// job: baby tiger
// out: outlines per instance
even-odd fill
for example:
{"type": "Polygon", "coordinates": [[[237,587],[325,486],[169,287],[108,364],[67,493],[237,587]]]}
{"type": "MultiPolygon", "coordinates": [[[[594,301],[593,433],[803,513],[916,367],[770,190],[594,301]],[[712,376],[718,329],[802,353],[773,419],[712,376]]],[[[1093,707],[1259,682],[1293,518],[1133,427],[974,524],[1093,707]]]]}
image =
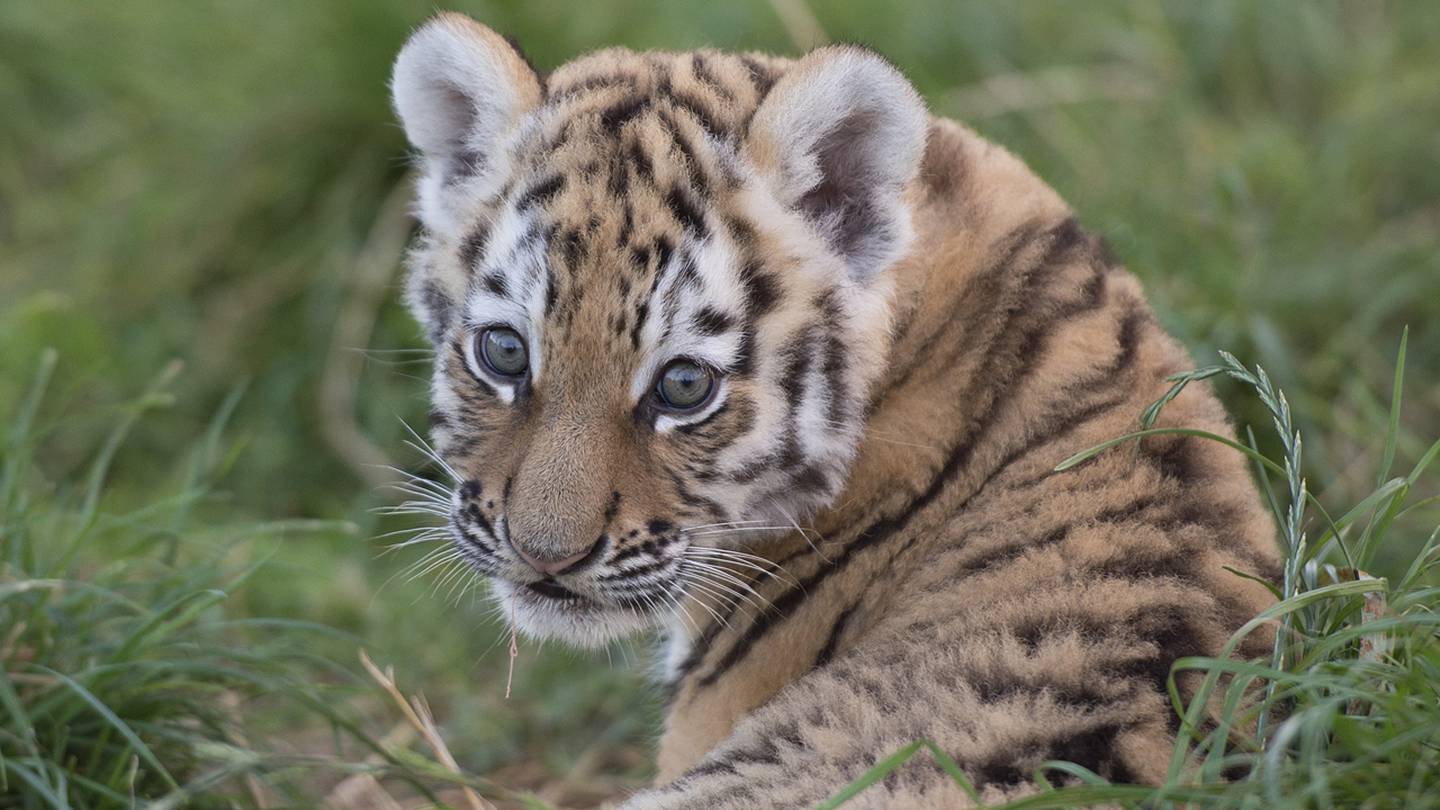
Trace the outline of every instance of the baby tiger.
{"type": "MultiPolygon", "coordinates": [[[[590,646],[658,626],[667,636],[661,672],[669,697],[656,786],[631,797],[625,807],[803,807],[824,799],[894,751],[921,737],[940,745],[989,799],[1027,792],[1040,762],[1068,759],[1116,782],[1162,780],[1178,725],[1165,691],[1173,660],[1217,653],[1230,633],[1269,602],[1267,590],[1224,569],[1270,574],[1277,568],[1269,525],[1239,454],[1194,438],[1158,437],[1057,474],[1067,455],[1126,432],[1189,358],[1155,321],[1137,282],[1018,159],[957,123],[931,116],[912,85],[885,59],[856,45],[825,46],[792,61],[758,54],[597,51],[541,76],[505,38],[464,16],[442,13],[412,35],[393,67],[394,106],[419,157],[418,216],[423,228],[409,261],[407,300],[436,348],[431,419],[435,448],[459,479],[449,520],[455,543],[523,633],[590,646]]],[[[854,807],[959,807],[966,795],[928,756],[918,756],[855,799],[854,807]]],[[[1230,432],[1225,412],[1204,387],[1192,386],[1165,410],[1162,423],[1230,432]]]]}

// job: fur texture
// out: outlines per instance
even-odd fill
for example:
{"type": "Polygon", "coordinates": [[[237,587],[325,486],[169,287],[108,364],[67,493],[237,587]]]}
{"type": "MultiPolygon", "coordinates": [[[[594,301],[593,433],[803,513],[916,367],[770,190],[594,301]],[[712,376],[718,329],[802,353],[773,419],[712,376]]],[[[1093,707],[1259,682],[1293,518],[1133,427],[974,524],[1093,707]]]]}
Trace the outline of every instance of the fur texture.
{"type": "MultiPolygon", "coordinates": [[[[500,36],[463,17],[443,14],[415,33],[395,65],[395,105],[423,164],[418,210],[425,230],[412,256],[407,299],[437,347],[431,426],[438,451],[458,476],[451,521],[456,543],[526,632],[590,645],[658,624],[670,635],[663,673],[670,693],[656,788],[631,798],[634,808],[807,806],[828,796],[883,757],[921,736],[941,744],[990,796],[1024,793],[1039,762],[1066,758],[1116,780],[1159,780],[1176,730],[1164,683],[1176,657],[1213,654],[1270,596],[1224,567],[1273,576],[1271,533],[1240,457],[1198,440],[1162,437],[1054,474],[1066,455],[1127,431],[1189,358],[1157,325],[1136,284],[1054,193],[1009,154],[955,123],[929,117],[911,85],[884,59],[854,46],[825,47],[792,62],[756,54],[602,51],[573,61],[542,80],[500,36]],[[678,360],[713,372],[713,392],[692,410],[657,401],[657,379],[678,360]],[[524,375],[497,376],[479,355],[477,338],[490,329],[514,330],[529,351],[524,375]]],[[[922,756],[861,796],[856,806],[960,806],[963,798],[944,773],[922,756]]],[[[1194,385],[1165,410],[1165,423],[1229,432],[1225,415],[1210,393],[1194,385]]]]}

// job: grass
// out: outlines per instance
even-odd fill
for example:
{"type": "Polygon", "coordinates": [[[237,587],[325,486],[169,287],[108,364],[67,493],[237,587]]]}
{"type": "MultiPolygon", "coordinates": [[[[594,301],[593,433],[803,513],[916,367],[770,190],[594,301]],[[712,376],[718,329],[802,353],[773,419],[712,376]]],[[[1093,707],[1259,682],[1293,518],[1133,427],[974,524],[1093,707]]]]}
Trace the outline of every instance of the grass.
{"type": "MultiPolygon", "coordinates": [[[[587,805],[645,780],[659,703],[620,648],[607,657],[521,647],[512,698],[506,701],[506,634],[473,603],[431,594],[437,579],[395,576],[420,559],[413,548],[382,556],[373,538],[408,525],[370,510],[394,501],[374,463],[413,467],[404,425],[423,422],[426,354],[394,291],[406,235],[404,144],[384,97],[389,63],[409,29],[435,9],[417,0],[319,0],[265,10],[215,1],[98,3],[0,3],[0,415],[23,414],[37,359],[52,346],[60,358],[30,429],[6,424],[5,436],[24,456],[28,566],[6,568],[6,577],[90,583],[123,593],[150,612],[184,595],[221,590],[227,597],[193,616],[185,631],[224,652],[250,638],[266,654],[252,665],[318,689],[377,743],[408,722],[356,669],[354,642],[323,631],[273,633],[244,623],[275,618],[347,632],[431,699],[440,734],[467,770],[558,805],[587,805]],[[95,459],[122,422],[129,430],[105,452],[103,486],[90,487],[95,459]],[[144,378],[178,359],[184,368],[146,395],[144,378]]],[[[1428,2],[1098,2],[1084,4],[915,1],[901,14],[859,0],[663,4],[463,1],[452,5],[517,36],[542,69],[601,44],[681,48],[704,44],[795,53],[795,41],[865,40],[898,61],[938,113],[959,117],[1021,156],[1063,193],[1141,278],[1163,322],[1201,358],[1223,347],[1267,369],[1273,387],[1290,392],[1288,436],[1305,436],[1298,462],[1308,493],[1326,504],[1358,504],[1389,486],[1344,540],[1373,557],[1359,567],[1395,588],[1430,539],[1417,498],[1440,491],[1434,465],[1403,486],[1376,481],[1384,458],[1419,460],[1440,430],[1440,101],[1433,43],[1440,38],[1440,7],[1428,2]],[[1395,341],[1409,323],[1403,412],[1393,412],[1395,341]]],[[[55,633],[48,666],[72,677],[119,650],[123,606],[35,587],[6,599],[6,612],[46,601],[55,625],[96,634],[55,633]]],[[[374,754],[355,739],[333,747],[328,720],[296,700],[256,699],[246,717],[252,751],[276,740],[351,766],[374,754]]],[[[312,799],[344,775],[330,767],[264,766],[244,774],[312,799]]],[[[137,731],[182,786],[223,762],[137,731]]],[[[1213,379],[1242,424],[1267,426],[1270,409],[1227,372],[1213,379]]],[[[1319,570],[1349,567],[1313,510],[1307,527],[1319,570]]],[[[428,750],[410,743],[384,748],[394,760],[444,788],[428,750]]],[[[121,749],[117,731],[73,760],[56,753],[44,780],[121,749]]],[[[1275,431],[1258,429],[1258,451],[1283,465],[1291,450],[1275,431]]],[[[9,511],[0,545],[7,561],[20,552],[9,511]]],[[[149,790],[170,789],[143,761],[136,768],[149,790]]],[[[104,704],[140,705],[108,690],[91,690],[104,704]]],[[[175,659],[178,647],[160,645],[146,655],[175,659]]],[[[1275,475],[1279,501],[1293,479],[1275,475]]]]}
{"type": "Polygon", "coordinates": [[[139,395],[121,406],[119,419],[97,446],[85,474],[51,481],[36,464],[50,438],[70,427],[70,419],[49,415],[44,395],[57,363],[55,353],[46,353],[0,451],[0,629],[0,808],[191,807],[273,806],[276,801],[302,802],[346,773],[399,780],[423,796],[435,796],[429,785],[445,773],[369,735],[359,697],[367,693],[367,681],[314,649],[325,640],[354,648],[361,640],[324,626],[292,618],[256,616],[234,609],[232,596],[264,571],[264,564],[236,563],[245,547],[332,528],[317,522],[225,523],[194,518],[229,457],[220,439],[228,409],[224,409],[182,464],[175,489],[136,509],[117,513],[103,508],[113,460],[131,429],[151,411],[166,407],[177,367],[170,366],[139,395]],[[324,742],[301,747],[267,739],[266,724],[250,719],[255,714],[303,718],[304,726],[324,742]]]}

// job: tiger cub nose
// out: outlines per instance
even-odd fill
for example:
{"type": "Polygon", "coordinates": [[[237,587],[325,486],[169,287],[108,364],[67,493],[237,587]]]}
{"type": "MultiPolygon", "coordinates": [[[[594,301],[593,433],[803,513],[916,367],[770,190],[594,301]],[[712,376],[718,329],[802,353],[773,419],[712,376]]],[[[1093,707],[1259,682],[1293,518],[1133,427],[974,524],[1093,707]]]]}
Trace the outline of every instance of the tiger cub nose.
{"type": "Polygon", "coordinates": [[[556,559],[550,559],[526,552],[518,543],[511,543],[512,547],[522,560],[542,575],[549,576],[572,572],[581,568],[598,557],[604,538],[598,540],[588,548],[571,555],[556,559]]]}

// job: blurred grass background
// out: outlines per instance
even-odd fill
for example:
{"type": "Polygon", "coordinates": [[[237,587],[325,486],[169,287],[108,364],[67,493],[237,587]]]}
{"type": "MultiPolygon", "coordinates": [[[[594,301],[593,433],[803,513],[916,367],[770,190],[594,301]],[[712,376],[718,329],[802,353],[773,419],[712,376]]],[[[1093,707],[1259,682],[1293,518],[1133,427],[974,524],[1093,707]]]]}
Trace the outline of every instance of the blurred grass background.
{"type": "MultiPolygon", "coordinates": [[[[410,560],[370,539],[399,525],[368,510],[393,500],[374,462],[417,468],[402,422],[423,425],[427,355],[395,292],[407,232],[406,146],[387,104],[389,64],[410,29],[436,9],[415,0],[313,0],[304,3],[172,2],[79,3],[12,0],[0,5],[0,414],[14,413],[43,347],[61,357],[48,406],[68,418],[48,435],[40,465],[58,479],[80,469],[123,403],[174,358],[185,364],[163,417],[142,421],[115,461],[107,507],[131,508],[174,481],[177,455],[204,433],[224,401],[243,388],[227,434],[236,445],[220,490],[195,508],[230,520],[339,519],[356,527],[275,537],[242,553],[270,561],[226,609],[324,622],[354,632],[410,686],[426,690],[456,755],[470,769],[522,785],[545,785],[570,772],[600,792],[644,776],[659,709],[640,675],[642,646],[596,655],[521,648],[513,697],[506,702],[504,632],[479,603],[432,594],[433,579],[393,578],[410,560]]],[[[1312,486],[1324,499],[1347,504],[1370,492],[1378,437],[1384,436],[1390,374],[1402,326],[1410,325],[1409,369],[1399,457],[1413,459],[1440,428],[1440,4],[1426,0],[1330,2],[907,2],[903,6],[840,0],[664,3],[455,2],[451,6],[517,38],[542,70],[593,47],[756,49],[790,54],[826,39],[866,42],[910,74],[936,113],[959,118],[1018,154],[1062,193],[1143,280],[1161,319],[1205,362],[1220,346],[1264,367],[1293,396],[1312,486]]],[[[1241,422],[1266,424],[1257,404],[1232,398],[1241,422]]],[[[353,647],[335,641],[334,655],[352,661],[353,647]]]]}

